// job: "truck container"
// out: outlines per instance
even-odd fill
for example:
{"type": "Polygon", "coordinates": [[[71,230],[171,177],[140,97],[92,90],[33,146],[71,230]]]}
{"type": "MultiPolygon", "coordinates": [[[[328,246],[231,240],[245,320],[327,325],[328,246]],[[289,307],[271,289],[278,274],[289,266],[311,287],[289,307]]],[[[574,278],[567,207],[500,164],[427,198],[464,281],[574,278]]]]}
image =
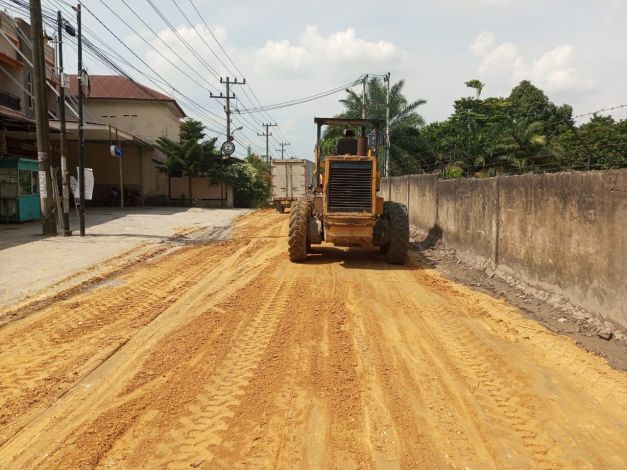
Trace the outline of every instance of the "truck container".
{"type": "Polygon", "coordinates": [[[285,159],[283,160],[272,160],[271,165],[272,195],[273,199],[273,203],[277,211],[283,213],[285,209],[290,207],[293,201],[305,198],[309,185],[313,184],[313,175],[314,163],[306,159],[285,159]]]}

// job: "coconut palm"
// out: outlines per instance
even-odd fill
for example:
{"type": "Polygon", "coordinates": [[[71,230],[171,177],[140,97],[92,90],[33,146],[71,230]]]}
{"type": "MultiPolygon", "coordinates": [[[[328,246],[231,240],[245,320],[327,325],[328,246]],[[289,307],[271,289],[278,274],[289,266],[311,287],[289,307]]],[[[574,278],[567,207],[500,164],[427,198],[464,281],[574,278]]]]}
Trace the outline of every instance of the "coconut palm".
{"type": "MultiPolygon", "coordinates": [[[[403,93],[405,80],[401,80],[390,87],[390,166],[391,174],[396,174],[421,171],[422,165],[417,153],[425,150],[418,131],[424,124],[424,119],[415,109],[427,102],[421,99],[409,102],[403,93]]],[[[386,87],[384,81],[377,77],[373,77],[367,83],[365,101],[367,118],[379,119],[385,122],[386,114],[386,87]]],[[[347,109],[336,117],[356,119],[361,118],[362,95],[347,88],[347,96],[339,101],[347,109]]],[[[343,130],[331,127],[326,130],[323,143],[323,153],[328,154],[335,146],[343,130]]]]}
{"type": "Polygon", "coordinates": [[[216,145],[217,137],[201,142],[205,136],[204,127],[201,122],[192,119],[188,119],[180,125],[180,138],[179,142],[163,137],[159,137],[154,144],[166,157],[165,161],[153,160],[158,169],[170,175],[174,172],[180,172],[188,178],[188,184],[189,204],[192,205],[192,178],[207,171],[219,157],[216,145]]]}

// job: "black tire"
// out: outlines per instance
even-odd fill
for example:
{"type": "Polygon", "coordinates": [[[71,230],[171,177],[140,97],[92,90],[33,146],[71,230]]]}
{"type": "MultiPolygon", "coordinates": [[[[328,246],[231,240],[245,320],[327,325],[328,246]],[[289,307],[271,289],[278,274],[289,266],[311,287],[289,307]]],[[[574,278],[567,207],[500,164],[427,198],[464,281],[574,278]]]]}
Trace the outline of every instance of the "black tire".
{"type": "Polygon", "coordinates": [[[290,212],[288,242],[288,253],[290,261],[295,262],[302,262],[306,260],[307,252],[307,225],[309,214],[309,208],[306,201],[297,201],[292,204],[290,212]]]}
{"type": "Polygon", "coordinates": [[[386,202],[384,206],[384,213],[388,217],[390,230],[389,244],[387,246],[386,258],[389,263],[396,264],[405,264],[407,258],[409,243],[409,223],[407,209],[403,204],[394,202],[386,202]]]}
{"type": "Polygon", "coordinates": [[[276,207],[277,212],[282,213],[284,213],[285,209],[285,208],[282,204],[278,204],[276,207]]]}

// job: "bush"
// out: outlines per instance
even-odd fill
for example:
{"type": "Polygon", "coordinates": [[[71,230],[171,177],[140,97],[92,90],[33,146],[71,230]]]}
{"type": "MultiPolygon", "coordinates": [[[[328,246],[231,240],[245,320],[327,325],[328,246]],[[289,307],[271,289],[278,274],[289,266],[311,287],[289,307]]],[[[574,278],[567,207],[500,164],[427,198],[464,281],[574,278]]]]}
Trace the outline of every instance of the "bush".
{"type": "Polygon", "coordinates": [[[444,168],[443,173],[443,178],[446,179],[454,179],[459,178],[463,175],[463,171],[461,167],[454,165],[448,165],[444,168]]]}

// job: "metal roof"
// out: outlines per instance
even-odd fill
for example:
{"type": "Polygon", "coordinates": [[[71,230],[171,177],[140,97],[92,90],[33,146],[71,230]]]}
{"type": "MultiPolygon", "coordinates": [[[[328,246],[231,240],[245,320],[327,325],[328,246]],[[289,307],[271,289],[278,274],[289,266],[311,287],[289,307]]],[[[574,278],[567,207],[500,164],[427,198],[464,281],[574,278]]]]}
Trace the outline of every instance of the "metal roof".
{"type": "Polygon", "coordinates": [[[336,118],[327,118],[315,117],[314,122],[320,126],[325,125],[341,126],[364,127],[377,129],[381,127],[383,121],[378,119],[358,119],[336,118]]]}

